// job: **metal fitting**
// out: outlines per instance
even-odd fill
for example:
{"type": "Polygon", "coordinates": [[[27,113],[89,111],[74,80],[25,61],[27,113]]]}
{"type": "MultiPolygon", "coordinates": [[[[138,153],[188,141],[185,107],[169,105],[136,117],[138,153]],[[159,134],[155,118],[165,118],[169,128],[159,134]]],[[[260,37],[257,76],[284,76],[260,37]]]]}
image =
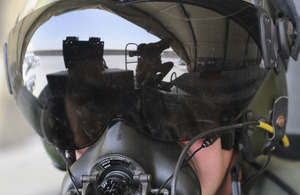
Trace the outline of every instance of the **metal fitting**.
{"type": "Polygon", "coordinates": [[[250,128],[248,129],[247,130],[247,134],[249,137],[253,136],[254,132],[254,129],[250,128]]]}
{"type": "Polygon", "coordinates": [[[276,122],[277,126],[282,128],[283,126],[284,128],[285,122],[285,117],[281,115],[281,116],[278,117],[276,122]]]}
{"type": "Polygon", "coordinates": [[[247,111],[245,115],[248,120],[252,119],[254,115],[253,111],[249,110],[250,111],[247,111]]]}

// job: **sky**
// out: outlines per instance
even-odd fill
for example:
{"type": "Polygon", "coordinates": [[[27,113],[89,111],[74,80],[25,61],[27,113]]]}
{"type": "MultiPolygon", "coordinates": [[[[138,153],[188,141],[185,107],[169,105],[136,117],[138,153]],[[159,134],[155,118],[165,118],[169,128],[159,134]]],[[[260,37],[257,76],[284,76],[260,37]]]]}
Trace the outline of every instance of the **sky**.
{"type": "Polygon", "coordinates": [[[160,41],[157,37],[148,33],[143,29],[129,22],[122,18],[104,10],[94,9],[75,11],[58,16],[55,16],[41,26],[34,34],[31,41],[30,47],[35,50],[62,49],[62,41],[68,36],[75,36],[79,37],[79,40],[87,40],[91,37],[100,37],[105,43],[105,49],[124,49],[126,44],[131,42],[136,43],[144,43],[160,41]]]}

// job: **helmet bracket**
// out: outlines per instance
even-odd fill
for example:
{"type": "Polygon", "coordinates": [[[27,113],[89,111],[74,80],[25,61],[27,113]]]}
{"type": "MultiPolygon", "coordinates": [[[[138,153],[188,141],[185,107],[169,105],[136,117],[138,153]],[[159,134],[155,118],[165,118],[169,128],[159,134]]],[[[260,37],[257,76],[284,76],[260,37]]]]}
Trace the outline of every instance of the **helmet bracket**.
{"type": "Polygon", "coordinates": [[[269,16],[265,10],[261,9],[259,9],[259,21],[260,29],[261,45],[261,49],[263,54],[263,58],[266,70],[267,69],[277,68],[276,67],[276,60],[277,60],[275,52],[275,40],[273,36],[272,37],[274,31],[275,31],[273,23],[270,16],[269,16]]]}
{"type": "Polygon", "coordinates": [[[290,56],[295,60],[299,59],[298,58],[298,55],[300,51],[300,19],[297,13],[297,10],[293,0],[271,0],[270,2],[272,3],[274,7],[278,12],[287,16],[294,26],[295,30],[295,34],[297,35],[291,48],[290,56]]]}
{"type": "Polygon", "coordinates": [[[288,18],[285,15],[284,17],[278,18],[277,21],[277,28],[279,43],[279,49],[280,49],[279,53],[280,53],[282,57],[286,59],[290,57],[291,50],[292,44],[293,44],[295,35],[293,26],[292,25],[288,18]]]}
{"type": "Polygon", "coordinates": [[[288,97],[284,96],[280,97],[274,102],[274,105],[272,111],[272,118],[271,122],[274,129],[274,132],[271,138],[268,138],[269,141],[265,146],[263,150],[263,154],[266,154],[273,150],[275,147],[283,137],[285,134],[285,130],[287,117],[288,111],[288,97]]]}

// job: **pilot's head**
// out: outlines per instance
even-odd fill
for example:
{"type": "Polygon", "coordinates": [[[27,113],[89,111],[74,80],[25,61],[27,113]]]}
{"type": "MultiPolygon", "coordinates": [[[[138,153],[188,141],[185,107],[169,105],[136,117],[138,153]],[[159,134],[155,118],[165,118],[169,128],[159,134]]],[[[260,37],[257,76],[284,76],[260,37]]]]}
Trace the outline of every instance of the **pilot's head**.
{"type": "Polygon", "coordinates": [[[300,29],[298,16],[292,1],[278,1],[218,0],[212,1],[196,0],[162,1],[76,0],[52,1],[40,1],[31,9],[24,10],[10,34],[7,46],[9,85],[20,109],[28,121],[44,141],[48,151],[56,153],[52,158],[58,168],[69,170],[63,182],[62,194],[72,193],[93,194],[157,194],[170,192],[180,194],[231,194],[239,190],[240,175],[243,171],[239,165],[243,161],[253,162],[257,156],[269,154],[273,147],[281,143],[289,145],[285,135],[285,129],[287,117],[287,94],[285,80],[285,73],[290,56],[296,59],[299,52],[300,29]],[[146,60],[147,56],[156,56],[159,63],[139,69],[140,58],[146,60]],[[150,79],[151,83],[139,84],[138,74],[145,74],[145,80],[150,79]],[[24,56],[31,56],[35,64],[27,64],[30,60],[24,56]],[[136,53],[139,57],[129,57],[130,52],[136,53]]]}

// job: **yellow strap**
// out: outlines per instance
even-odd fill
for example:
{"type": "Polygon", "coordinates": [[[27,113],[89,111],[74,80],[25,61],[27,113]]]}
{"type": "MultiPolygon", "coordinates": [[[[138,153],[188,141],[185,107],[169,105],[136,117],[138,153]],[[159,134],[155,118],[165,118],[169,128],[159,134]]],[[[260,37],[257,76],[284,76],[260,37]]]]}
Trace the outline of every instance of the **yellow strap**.
{"type": "MultiPolygon", "coordinates": [[[[266,123],[259,121],[260,124],[256,126],[259,127],[273,134],[274,132],[274,128],[270,125],[266,123]]],[[[290,145],[290,143],[288,138],[285,134],[283,138],[282,139],[282,140],[284,147],[289,147],[290,145]]]]}

